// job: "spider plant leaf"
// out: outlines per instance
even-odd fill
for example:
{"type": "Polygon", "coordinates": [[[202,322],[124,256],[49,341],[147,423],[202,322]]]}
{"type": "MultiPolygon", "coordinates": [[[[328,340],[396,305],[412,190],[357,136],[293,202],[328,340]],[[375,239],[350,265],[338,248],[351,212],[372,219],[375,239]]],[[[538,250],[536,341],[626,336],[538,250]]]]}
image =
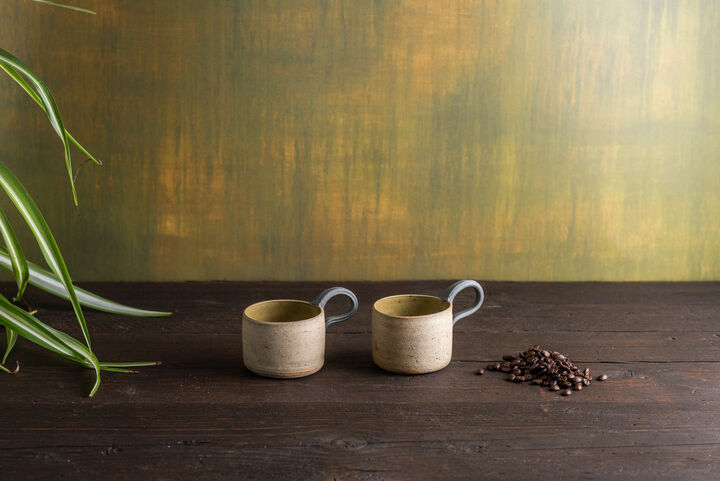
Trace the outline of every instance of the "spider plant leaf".
{"type": "Polygon", "coordinates": [[[7,341],[6,349],[2,359],[2,364],[5,364],[6,360],[13,348],[16,343],[18,337],[17,332],[5,326],[7,341]]]}
{"type": "Polygon", "coordinates": [[[0,48],[0,64],[8,66],[14,69],[26,77],[32,86],[43,105],[51,125],[61,139],[63,145],[66,165],[74,201],[77,206],[77,195],[74,183],[73,176],[69,140],[60,115],[58,108],[52,95],[42,80],[18,59],[4,49],[0,48]]]}
{"type": "Polygon", "coordinates": [[[45,220],[35,202],[30,196],[18,178],[0,161],[0,185],[5,191],[33,233],[48,265],[62,283],[68,295],[88,348],[92,352],[89,334],[82,310],[77,298],[72,282],[58,246],[45,220]]]}
{"type": "Polygon", "coordinates": [[[16,365],[16,369],[12,371],[11,371],[3,365],[0,364],[0,370],[9,374],[16,374],[19,370],[20,369],[19,362],[16,365]]]}
{"type": "Polygon", "coordinates": [[[137,371],[128,369],[119,368],[105,367],[101,364],[100,369],[103,371],[113,372],[128,373],[137,373],[137,371]]]}
{"type": "MultiPolygon", "coordinates": [[[[22,297],[28,282],[29,273],[26,259],[12,227],[4,213],[0,209],[0,233],[8,250],[12,265],[12,269],[18,286],[18,293],[15,300],[20,300],[22,297]]],[[[2,364],[5,363],[17,340],[17,333],[11,329],[6,327],[7,344],[5,352],[2,359],[2,364]]]]}
{"type": "MultiPolygon", "coordinates": [[[[132,367],[155,366],[161,364],[158,362],[148,362],[144,361],[142,362],[99,362],[99,366],[101,370],[104,370],[120,372],[129,372],[126,368],[132,367]]],[[[62,331],[57,330],[49,326],[46,326],[48,330],[69,346],[72,346],[79,350],[87,349],[85,346],[73,337],[62,331]]],[[[85,359],[77,359],[76,361],[88,368],[93,368],[92,364],[85,359]]]]}
{"type": "MultiPolygon", "coordinates": [[[[127,368],[131,367],[154,366],[161,364],[158,362],[122,362],[118,363],[106,362],[99,362],[99,369],[102,371],[129,373],[135,373],[136,371],[127,368]]],[[[62,340],[66,342],[69,345],[73,345],[80,349],[86,347],[74,338],[61,331],[55,330],[48,326],[49,329],[62,340]]],[[[94,368],[95,366],[86,360],[85,359],[75,360],[87,368],[94,368]]],[[[90,394],[91,398],[97,389],[95,386],[93,392],[90,394]]],[[[99,386],[99,382],[95,385],[99,386]]]]}
{"type": "Polygon", "coordinates": [[[0,62],[0,67],[24,89],[28,95],[32,97],[39,106],[45,111],[45,107],[42,102],[41,98],[39,96],[35,91],[27,82],[21,74],[15,69],[9,65],[0,62]]]}
{"type": "Polygon", "coordinates": [[[18,288],[18,293],[15,299],[18,302],[22,297],[27,285],[29,276],[29,271],[27,261],[13,229],[4,213],[0,209],[0,233],[7,248],[11,260],[13,273],[15,277],[18,288]]]}
{"type": "Polygon", "coordinates": [[[4,296],[0,295],[0,323],[6,327],[11,329],[30,341],[61,356],[71,360],[78,361],[84,359],[89,361],[90,353],[84,345],[80,344],[82,350],[77,346],[70,346],[56,335],[53,329],[40,321],[22,309],[14,305],[4,296]]]}
{"type": "Polygon", "coordinates": [[[89,395],[91,397],[96,393],[100,383],[100,364],[90,349],[65,333],[58,335],[60,332],[43,323],[27,312],[14,305],[0,294],[0,323],[13,330],[23,337],[70,360],[83,364],[94,369],[97,377],[89,395]]]}
{"type": "Polygon", "coordinates": [[[162,362],[154,361],[150,362],[147,361],[143,362],[101,362],[100,364],[101,368],[112,367],[112,368],[131,367],[140,367],[159,366],[162,362]]]}
{"type": "Polygon", "coordinates": [[[96,13],[94,11],[74,6],[60,3],[48,0],[33,0],[35,2],[54,6],[66,8],[72,10],[90,14],[95,15],[96,13]]]}
{"type": "Polygon", "coordinates": [[[90,395],[94,395],[100,383],[99,371],[131,372],[127,368],[131,367],[150,366],[158,365],[158,362],[121,362],[117,363],[109,362],[100,363],[84,344],[67,334],[43,323],[32,315],[13,304],[0,294],[0,324],[17,332],[23,337],[65,358],[89,368],[94,369],[96,373],[96,380],[90,395]]]}
{"type": "MultiPolygon", "coordinates": [[[[0,62],[0,67],[23,88],[30,97],[47,113],[47,111],[41,99],[20,73],[16,70],[8,65],[4,64],[0,62]]],[[[65,132],[70,142],[88,158],[98,165],[102,165],[102,162],[97,159],[91,154],[72,136],[70,132],[66,128],[65,132]]]]}
{"type": "MultiPolygon", "coordinates": [[[[118,303],[110,300],[78,287],[74,287],[78,300],[82,306],[91,308],[96,310],[114,314],[138,317],[161,317],[170,315],[170,312],[166,312],[147,310],[136,308],[118,303]]],[[[29,283],[47,292],[69,301],[69,297],[63,285],[56,275],[29,261],[27,263],[29,270],[29,283]]],[[[0,267],[9,271],[13,270],[10,256],[6,250],[0,247],[0,267]]]]}

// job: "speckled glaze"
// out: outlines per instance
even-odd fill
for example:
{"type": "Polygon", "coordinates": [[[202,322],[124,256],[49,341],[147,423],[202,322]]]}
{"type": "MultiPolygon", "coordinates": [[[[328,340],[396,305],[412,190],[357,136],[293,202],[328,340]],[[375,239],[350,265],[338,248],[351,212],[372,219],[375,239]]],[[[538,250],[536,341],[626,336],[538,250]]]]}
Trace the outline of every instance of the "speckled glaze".
{"type": "Polygon", "coordinates": [[[325,337],[325,322],[323,309],[304,301],[279,300],[267,301],[250,306],[244,313],[242,328],[243,362],[249,370],[261,376],[277,378],[293,378],[306,376],[314,373],[321,369],[324,363],[325,337]],[[301,303],[316,309],[316,315],[303,320],[270,322],[251,317],[253,308],[270,303],[274,304],[285,303],[301,303]],[[247,315],[250,309],[251,315],[247,315]]]}
{"type": "Polygon", "coordinates": [[[259,375],[272,378],[296,378],[310,375],[320,370],[324,365],[325,342],[325,331],[331,324],[349,319],[357,311],[358,305],[356,296],[346,289],[337,287],[326,290],[312,302],[297,300],[273,300],[256,303],[246,308],[243,314],[242,329],[243,362],[249,370],[259,375]],[[329,299],[340,294],[348,296],[352,302],[352,308],[345,314],[326,318],[324,308],[329,299]]]}
{"type": "Polygon", "coordinates": [[[427,298],[442,301],[441,299],[430,296],[400,295],[382,299],[374,304],[372,316],[372,333],[373,361],[380,367],[388,371],[406,374],[419,374],[440,370],[449,364],[452,354],[452,305],[447,301],[445,309],[432,314],[419,316],[400,316],[387,314],[378,309],[378,304],[393,302],[400,304],[408,304],[422,302],[427,298]]]}
{"type": "Polygon", "coordinates": [[[434,372],[442,369],[450,363],[452,356],[453,327],[455,322],[479,310],[484,298],[482,289],[476,281],[461,281],[452,285],[443,297],[410,294],[386,297],[375,302],[372,314],[372,354],[375,364],[390,372],[406,374],[420,374],[434,372]],[[477,291],[475,305],[453,316],[452,309],[452,301],[456,294],[467,287],[471,287],[477,291]]]}

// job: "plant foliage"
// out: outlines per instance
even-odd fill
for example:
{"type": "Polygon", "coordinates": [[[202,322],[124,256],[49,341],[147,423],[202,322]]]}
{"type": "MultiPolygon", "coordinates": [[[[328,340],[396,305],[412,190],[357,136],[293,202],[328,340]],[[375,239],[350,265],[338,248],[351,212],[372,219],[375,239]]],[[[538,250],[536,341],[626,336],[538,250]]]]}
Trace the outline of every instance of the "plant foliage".
{"type": "MultiPolygon", "coordinates": [[[[11,301],[0,294],[0,323],[6,328],[7,344],[0,369],[8,373],[12,372],[4,365],[19,335],[28,340],[63,357],[95,371],[97,379],[90,392],[90,397],[95,394],[100,384],[100,371],[133,372],[128,368],[158,364],[154,362],[111,363],[98,361],[91,347],[90,337],[82,306],[120,315],[152,317],[169,315],[168,312],[148,311],[116,303],[74,286],[59,248],[49,227],[37,205],[20,181],[0,158],[0,186],[32,233],[50,270],[46,270],[27,260],[13,229],[4,212],[0,209],[0,233],[6,249],[0,248],[0,267],[12,272],[17,284],[17,294],[11,301]],[[28,283],[69,301],[73,309],[83,335],[84,343],[61,331],[55,329],[36,318],[33,312],[28,312],[18,306],[23,296],[28,283]]],[[[66,129],[55,101],[50,91],[41,79],[21,61],[9,52],[0,47],[0,67],[41,107],[62,143],[66,168],[74,201],[77,206],[77,194],[72,171],[71,144],[96,164],[101,165],[66,129]]],[[[33,0],[38,2],[67,8],[86,13],[95,13],[84,9],[46,0],[33,0]]]]}

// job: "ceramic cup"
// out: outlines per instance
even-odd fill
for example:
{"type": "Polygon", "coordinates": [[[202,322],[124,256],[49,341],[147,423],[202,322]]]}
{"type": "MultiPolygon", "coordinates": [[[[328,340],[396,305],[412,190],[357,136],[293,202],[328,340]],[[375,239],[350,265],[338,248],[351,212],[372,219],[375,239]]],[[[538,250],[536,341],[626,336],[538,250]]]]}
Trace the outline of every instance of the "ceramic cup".
{"type": "Polygon", "coordinates": [[[354,293],[342,287],[334,287],[324,291],[312,302],[297,300],[272,300],[256,303],[246,308],[243,315],[242,330],[243,362],[250,371],[262,376],[274,378],[296,378],[310,375],[321,369],[324,363],[325,339],[325,329],[332,324],[346,320],[353,316],[358,308],[358,300],[354,293]],[[327,302],[336,295],[346,295],[352,302],[352,308],[344,314],[326,318],[324,308],[327,302]]]}
{"type": "Polygon", "coordinates": [[[473,280],[463,280],[455,283],[440,297],[410,294],[385,297],[375,302],[372,314],[372,354],[374,363],[386,371],[405,374],[418,374],[434,372],[444,368],[450,363],[452,355],[452,341],[453,327],[456,322],[476,312],[483,305],[484,293],[479,283],[473,280]],[[452,315],[452,303],[457,294],[467,288],[475,289],[475,301],[472,307],[452,315]]]}

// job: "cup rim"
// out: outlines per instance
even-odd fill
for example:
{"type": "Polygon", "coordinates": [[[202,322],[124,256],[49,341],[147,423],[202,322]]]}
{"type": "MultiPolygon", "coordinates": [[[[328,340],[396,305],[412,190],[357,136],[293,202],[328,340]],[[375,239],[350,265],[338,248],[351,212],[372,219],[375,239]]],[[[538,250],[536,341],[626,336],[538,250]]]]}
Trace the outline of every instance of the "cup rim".
{"type": "Polygon", "coordinates": [[[387,317],[403,319],[420,319],[428,317],[435,316],[448,310],[452,310],[452,303],[440,297],[431,295],[421,294],[398,294],[384,297],[375,301],[373,305],[373,310],[387,317]],[[390,299],[400,297],[420,297],[436,299],[446,304],[445,308],[441,310],[426,314],[405,316],[407,315],[395,315],[384,312],[377,307],[380,302],[390,299]]]}
{"type": "Polygon", "coordinates": [[[260,324],[278,326],[308,322],[315,320],[322,315],[324,316],[324,309],[317,305],[308,301],[293,299],[272,299],[256,302],[246,307],[243,311],[243,319],[245,319],[260,324]],[[254,318],[247,314],[248,310],[254,307],[275,302],[291,303],[307,305],[311,306],[317,310],[317,313],[311,317],[290,321],[267,321],[254,318]]]}

